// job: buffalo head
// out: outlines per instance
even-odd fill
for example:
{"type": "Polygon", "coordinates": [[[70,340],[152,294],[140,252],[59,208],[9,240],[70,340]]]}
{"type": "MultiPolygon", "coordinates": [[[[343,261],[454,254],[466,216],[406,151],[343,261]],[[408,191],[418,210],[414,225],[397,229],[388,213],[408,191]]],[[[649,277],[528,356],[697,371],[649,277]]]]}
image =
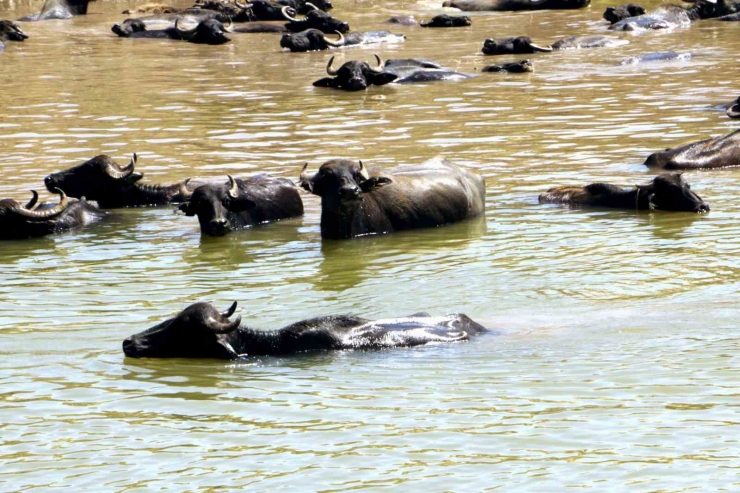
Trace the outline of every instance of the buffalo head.
{"type": "Polygon", "coordinates": [[[233,24],[230,22],[226,28],[221,21],[214,19],[208,19],[200,22],[193,30],[185,30],[178,27],[178,21],[175,22],[175,28],[181,38],[193,43],[201,44],[218,45],[232,41],[224,33],[233,31],[233,24]]]}
{"type": "Polygon", "coordinates": [[[534,44],[529,37],[519,36],[521,37],[496,39],[490,38],[485,40],[482,48],[482,52],[487,55],[516,54],[531,54],[537,52],[549,52],[553,51],[552,47],[542,47],[534,44]]]}
{"type": "Polygon", "coordinates": [[[228,320],[235,312],[237,305],[236,301],[226,311],[220,312],[208,303],[200,302],[191,305],[174,317],[149,329],[123,340],[122,348],[127,357],[159,357],[220,358],[231,359],[237,355],[225,336],[239,328],[241,317],[237,317],[232,321],[228,320]]]}
{"type": "Polygon", "coordinates": [[[112,26],[111,31],[121,37],[128,37],[132,34],[138,32],[142,32],[147,30],[146,24],[142,21],[138,19],[127,19],[120,24],[116,24],[112,26]]]}
{"type": "Polygon", "coordinates": [[[299,178],[300,187],[322,198],[322,207],[347,207],[359,202],[365,194],[392,183],[391,178],[370,175],[367,169],[361,161],[357,163],[347,160],[332,160],[322,164],[317,173],[309,177],[306,171],[308,163],[304,165],[299,178]]]}
{"type": "Polygon", "coordinates": [[[310,28],[317,29],[325,33],[335,33],[333,32],[347,33],[350,29],[348,23],[335,19],[329,14],[323,11],[317,9],[309,11],[303,19],[298,19],[288,13],[289,7],[283,7],[283,13],[285,18],[290,21],[284,26],[289,30],[293,32],[299,32],[310,28]]]}
{"type": "Polygon", "coordinates": [[[701,213],[709,212],[709,205],[702,200],[697,194],[690,190],[690,187],[683,177],[683,173],[674,173],[656,176],[650,185],[637,185],[638,195],[647,194],[649,204],[651,209],[678,211],[687,211],[701,213]]]}
{"type": "Polygon", "coordinates": [[[8,20],[0,20],[0,41],[17,41],[21,42],[28,38],[28,35],[25,34],[16,23],[8,20]]]}
{"type": "Polygon", "coordinates": [[[422,27],[465,27],[471,25],[471,19],[467,16],[452,16],[445,14],[434,16],[430,21],[418,23],[422,27]]]}
{"type": "Polygon", "coordinates": [[[127,166],[121,167],[106,155],[100,155],[89,160],[82,164],[63,171],[48,175],[44,181],[48,190],[53,191],[58,188],[65,191],[67,195],[74,197],[85,197],[91,200],[98,200],[112,193],[118,192],[121,188],[135,183],[143,178],[143,174],[135,171],[135,165],[137,158],[135,153],[127,166]]]}
{"type": "Polygon", "coordinates": [[[236,180],[229,175],[227,184],[216,184],[210,183],[197,187],[193,192],[188,201],[179,205],[179,210],[183,212],[188,216],[198,216],[201,232],[214,236],[222,236],[229,232],[232,228],[228,217],[230,213],[239,213],[254,208],[257,204],[247,197],[241,190],[236,180]]]}
{"type": "MultiPolygon", "coordinates": [[[[10,221],[41,221],[50,219],[59,215],[65,211],[68,205],[68,199],[63,191],[56,189],[52,192],[60,194],[60,201],[57,205],[40,210],[36,210],[38,206],[38,195],[36,191],[32,191],[32,199],[24,206],[12,199],[4,199],[0,200],[0,218],[3,222],[10,221]]],[[[4,224],[3,227],[8,226],[4,224]]]]}
{"type": "Polygon", "coordinates": [[[341,33],[337,32],[339,39],[335,41],[328,38],[322,31],[315,29],[309,29],[298,33],[288,33],[283,35],[280,42],[280,46],[288,49],[293,52],[301,52],[322,50],[326,50],[332,47],[340,47],[344,45],[344,37],[341,33]]]}
{"type": "Polygon", "coordinates": [[[384,65],[376,54],[377,68],[370,67],[366,62],[356,61],[345,62],[339,69],[332,69],[332,64],[335,57],[331,57],[326,68],[327,73],[334,77],[324,78],[316,81],[312,84],[317,87],[325,87],[340,88],[345,90],[354,91],[364,90],[371,85],[382,85],[390,83],[396,79],[397,75],[383,71],[384,65]]]}

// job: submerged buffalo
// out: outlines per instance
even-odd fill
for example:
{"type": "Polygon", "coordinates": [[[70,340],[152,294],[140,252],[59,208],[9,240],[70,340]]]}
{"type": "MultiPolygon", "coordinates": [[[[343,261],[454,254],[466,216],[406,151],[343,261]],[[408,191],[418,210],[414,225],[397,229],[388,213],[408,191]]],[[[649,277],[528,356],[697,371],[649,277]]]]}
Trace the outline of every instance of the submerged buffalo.
{"type": "Polygon", "coordinates": [[[457,8],[464,11],[510,11],[533,10],[549,10],[578,9],[583,8],[589,5],[592,0],[446,0],[443,4],[444,7],[450,7],[457,8]]]}
{"type": "Polygon", "coordinates": [[[683,211],[701,213],[709,212],[710,208],[697,194],[690,190],[690,186],[684,180],[681,173],[662,175],[655,177],[649,185],[638,185],[632,189],[625,189],[610,184],[598,183],[582,186],[569,186],[553,188],[539,196],[539,203],[549,203],[564,204],[574,206],[591,206],[626,209],[648,210],[683,211]]]}
{"type": "Polygon", "coordinates": [[[705,19],[716,17],[716,4],[700,0],[687,10],[682,7],[670,4],[662,5],[655,10],[648,13],[637,16],[624,19],[612,24],[609,29],[617,31],[625,31],[667,29],[690,26],[693,21],[701,19],[705,19]]]}
{"type": "Polygon", "coordinates": [[[409,83],[448,80],[456,80],[473,77],[471,75],[459,73],[427,60],[415,59],[409,59],[389,60],[384,64],[376,54],[377,68],[370,67],[366,62],[356,61],[345,62],[339,69],[331,69],[334,57],[330,58],[326,68],[328,75],[333,77],[319,79],[312,84],[316,87],[327,87],[353,91],[363,90],[372,85],[384,85],[392,82],[401,83],[409,83]]]}
{"type": "Polygon", "coordinates": [[[483,178],[459,167],[442,158],[435,158],[418,165],[399,166],[391,170],[376,168],[366,168],[361,161],[357,163],[349,160],[332,160],[323,164],[312,177],[307,174],[305,164],[300,176],[300,184],[304,189],[321,198],[321,236],[327,239],[342,239],[371,234],[380,234],[411,229],[434,227],[456,222],[483,214],[485,207],[485,186],[483,178]]]}
{"type": "Polygon", "coordinates": [[[316,29],[327,34],[331,34],[337,32],[342,33],[346,33],[350,30],[349,23],[333,18],[330,14],[323,11],[315,9],[307,12],[304,18],[300,19],[295,17],[289,11],[289,7],[283,7],[283,16],[288,22],[283,25],[267,23],[249,23],[238,26],[234,31],[241,33],[289,32],[299,32],[311,29],[316,29]]]}
{"type": "Polygon", "coordinates": [[[418,23],[422,27],[438,28],[459,27],[466,27],[472,24],[470,17],[466,16],[452,16],[443,14],[433,17],[430,21],[418,23]]]}
{"type": "Polygon", "coordinates": [[[401,318],[375,320],[349,315],[325,316],[304,320],[276,330],[264,331],[241,325],[241,315],[230,321],[238,303],[234,303],[222,313],[209,303],[202,302],[191,305],[174,317],[123,341],[122,348],[127,357],[235,359],[248,356],[285,355],[312,351],[333,350],[373,350],[402,347],[410,347],[433,343],[448,343],[466,341],[471,337],[485,333],[487,329],[463,314],[453,314],[435,318],[424,312],[401,318]]]}
{"type": "Polygon", "coordinates": [[[506,63],[499,65],[490,65],[485,67],[480,71],[485,72],[495,72],[518,73],[530,73],[534,72],[534,67],[532,62],[529,59],[511,63],[506,63]]]}
{"type": "Polygon", "coordinates": [[[662,52],[648,53],[640,55],[628,57],[620,62],[620,65],[632,65],[648,63],[678,61],[686,61],[691,60],[692,56],[690,53],[679,53],[671,51],[666,52],[662,52]]]}
{"type": "Polygon", "coordinates": [[[292,52],[301,52],[325,50],[333,48],[361,45],[384,43],[396,43],[405,41],[405,35],[396,35],[386,31],[352,32],[345,36],[337,31],[338,39],[334,40],[329,39],[326,34],[319,30],[315,29],[310,29],[297,33],[287,33],[283,35],[280,42],[280,47],[289,49],[292,52]]]}
{"type": "Polygon", "coordinates": [[[8,20],[0,20],[0,51],[4,51],[4,42],[9,41],[13,41],[22,42],[29,37],[25,34],[16,23],[8,20]]]}
{"type": "Polygon", "coordinates": [[[36,14],[32,14],[19,19],[19,21],[37,21],[59,19],[69,19],[75,16],[87,14],[88,7],[88,3],[96,0],[46,0],[40,12],[36,14]]]}
{"type": "Polygon", "coordinates": [[[629,44],[628,40],[622,39],[614,36],[592,35],[587,35],[585,36],[570,36],[562,39],[552,44],[551,46],[554,50],[577,49],[581,49],[605,47],[614,47],[629,44]]]}
{"type": "Polygon", "coordinates": [[[23,239],[27,238],[40,237],[79,228],[104,218],[105,213],[90,205],[84,200],[69,202],[63,191],[55,190],[60,196],[60,200],[58,204],[47,207],[39,206],[38,202],[38,195],[34,190],[32,200],[24,206],[12,199],[6,199],[0,200],[0,240],[23,239]]]}
{"type": "Polygon", "coordinates": [[[518,37],[500,38],[497,39],[489,38],[485,40],[481,51],[486,55],[522,54],[532,54],[538,52],[550,52],[554,49],[549,46],[544,47],[536,45],[532,42],[531,38],[523,36],[518,37]]]}
{"type": "Polygon", "coordinates": [[[276,178],[261,174],[245,180],[234,179],[230,175],[226,184],[210,183],[197,187],[188,201],[179,206],[179,210],[190,216],[197,215],[202,233],[213,236],[222,236],[230,231],[247,228],[252,226],[303,215],[303,205],[300,195],[292,182],[284,178],[276,178]]]}
{"type": "Polygon", "coordinates": [[[154,39],[161,39],[182,40],[197,44],[219,45],[232,41],[225,34],[233,31],[233,25],[224,26],[223,23],[215,19],[208,19],[198,23],[196,27],[192,29],[181,29],[178,24],[179,21],[175,21],[174,27],[169,27],[164,29],[152,30],[147,29],[145,24],[134,21],[129,23],[126,30],[115,24],[111,30],[119,36],[124,37],[137,39],[141,38],[154,39]]]}
{"type": "Polygon", "coordinates": [[[67,195],[74,197],[84,197],[90,200],[95,200],[101,208],[112,208],[162,205],[181,202],[187,200],[191,194],[188,190],[185,182],[172,185],[143,185],[138,182],[143,178],[143,174],[135,171],[136,155],[135,153],[129,164],[124,167],[119,166],[108,155],[100,155],[89,160],[84,163],[66,170],[48,175],[45,179],[45,184],[48,190],[62,189],[67,195]]]}
{"type": "Polygon", "coordinates": [[[622,5],[615,7],[607,7],[603,15],[603,18],[612,24],[616,23],[622,20],[642,15],[646,12],[644,8],[638,5],[629,3],[629,4],[622,5]]]}
{"type": "Polygon", "coordinates": [[[696,142],[654,153],[649,156],[643,164],[649,167],[657,167],[670,170],[689,169],[707,169],[740,166],[740,129],[725,135],[696,142]]]}

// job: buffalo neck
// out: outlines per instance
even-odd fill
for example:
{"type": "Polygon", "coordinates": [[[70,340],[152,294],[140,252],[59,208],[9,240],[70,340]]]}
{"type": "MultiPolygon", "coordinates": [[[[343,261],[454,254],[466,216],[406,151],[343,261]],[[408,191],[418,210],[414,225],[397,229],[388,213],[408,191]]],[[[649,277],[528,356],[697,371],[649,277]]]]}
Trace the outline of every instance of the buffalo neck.
{"type": "Polygon", "coordinates": [[[279,330],[270,330],[266,331],[253,329],[248,327],[242,326],[238,330],[222,336],[224,341],[228,342],[238,355],[268,355],[284,353],[283,344],[279,330]]]}
{"type": "Polygon", "coordinates": [[[180,196],[180,184],[168,185],[142,185],[137,183],[127,187],[124,187],[117,192],[101,198],[97,200],[101,207],[129,207],[156,205],[164,205],[172,203],[175,198],[180,196]]]}
{"type": "Polygon", "coordinates": [[[603,197],[598,205],[602,205],[619,208],[645,210],[650,209],[650,196],[653,192],[653,187],[652,185],[639,188],[635,188],[630,190],[625,190],[609,195],[603,197]]]}
{"type": "Polygon", "coordinates": [[[363,234],[367,234],[376,232],[371,223],[370,218],[367,212],[368,204],[368,197],[364,193],[360,200],[349,204],[341,204],[322,198],[321,233],[323,238],[332,239],[344,239],[363,234]]]}

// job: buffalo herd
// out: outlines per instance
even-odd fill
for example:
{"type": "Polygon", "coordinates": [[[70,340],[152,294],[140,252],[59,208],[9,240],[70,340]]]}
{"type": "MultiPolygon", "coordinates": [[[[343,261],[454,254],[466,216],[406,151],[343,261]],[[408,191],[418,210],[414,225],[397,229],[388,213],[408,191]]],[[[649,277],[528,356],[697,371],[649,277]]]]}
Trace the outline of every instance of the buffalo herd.
{"type": "MultiPolygon", "coordinates": [[[[188,217],[198,216],[201,234],[215,236],[279,220],[301,216],[304,211],[300,190],[321,199],[320,231],[323,239],[334,240],[420,228],[434,228],[485,214],[485,179],[438,156],[421,164],[385,169],[354,160],[334,159],[321,164],[313,174],[308,172],[309,163],[304,164],[296,182],[259,173],[249,178],[220,177],[198,182],[191,180],[167,184],[144,184],[136,154],[124,166],[102,154],[74,167],[50,174],[43,180],[48,191],[59,196],[58,203],[39,203],[36,191],[25,205],[11,199],[0,200],[0,239],[16,240],[69,231],[106,218],[102,209],[171,205],[188,217]]],[[[436,342],[458,342],[487,331],[462,313],[438,318],[422,313],[396,319],[372,320],[351,316],[328,316],[301,321],[274,331],[257,330],[241,325],[241,317],[232,318],[237,302],[221,313],[208,303],[194,303],[174,317],[123,341],[123,352],[130,357],[203,357],[232,359],[247,355],[277,355],[316,350],[403,347],[436,342]]],[[[212,45],[226,44],[234,33],[281,32],[279,46],[292,52],[329,50],[358,45],[404,42],[406,36],[384,31],[350,31],[349,24],[327,13],[334,6],[327,0],[253,0],[243,4],[235,0],[198,0],[193,7],[180,10],[154,4],[133,11],[141,16],[126,19],[110,28],[117,36],[131,38],[160,38],[212,45]]],[[[665,171],[649,183],[628,188],[602,183],[552,188],[539,195],[539,203],[654,211],[681,211],[704,214],[711,208],[693,191],[680,170],[714,169],[740,166],[740,131],[650,154],[643,165],[665,171]]],[[[376,55],[374,63],[352,60],[335,67],[333,55],[326,64],[327,77],[314,81],[313,86],[363,92],[372,86],[474,78],[426,59],[382,59],[376,55]]],[[[612,32],[686,27],[702,19],[740,20],[740,5],[728,0],[697,0],[687,8],[666,4],[648,13],[640,5],[628,4],[607,8],[603,16],[612,32]]],[[[616,35],[571,35],[549,44],[536,43],[528,37],[488,38],[482,44],[483,55],[536,54],[561,50],[619,46],[629,42],[616,35]]],[[[553,9],[578,9],[588,6],[591,0],[446,0],[443,5],[466,11],[511,11],[553,9]]],[[[47,0],[39,13],[18,21],[60,20],[87,13],[89,0],[47,0]]],[[[469,27],[471,17],[444,15],[420,22],[408,16],[390,18],[388,23],[433,28],[469,27]]],[[[0,20],[0,52],[6,42],[27,40],[29,36],[13,20],[0,20]]],[[[527,73],[535,70],[531,60],[487,66],[481,72],[527,73]]],[[[623,65],[646,61],[687,59],[687,53],[649,53],[624,60],[623,65]]],[[[740,98],[725,105],[728,117],[740,118],[740,98]]]]}

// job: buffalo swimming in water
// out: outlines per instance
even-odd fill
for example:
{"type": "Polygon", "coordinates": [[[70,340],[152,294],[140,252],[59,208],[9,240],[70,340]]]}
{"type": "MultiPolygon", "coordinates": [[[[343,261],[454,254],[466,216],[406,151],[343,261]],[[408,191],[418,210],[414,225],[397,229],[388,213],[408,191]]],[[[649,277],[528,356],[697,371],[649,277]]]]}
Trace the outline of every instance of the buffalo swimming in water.
{"type": "Polygon", "coordinates": [[[671,170],[690,169],[708,169],[740,166],[740,130],[719,137],[707,139],[651,154],[644,163],[645,166],[671,170]]]}

